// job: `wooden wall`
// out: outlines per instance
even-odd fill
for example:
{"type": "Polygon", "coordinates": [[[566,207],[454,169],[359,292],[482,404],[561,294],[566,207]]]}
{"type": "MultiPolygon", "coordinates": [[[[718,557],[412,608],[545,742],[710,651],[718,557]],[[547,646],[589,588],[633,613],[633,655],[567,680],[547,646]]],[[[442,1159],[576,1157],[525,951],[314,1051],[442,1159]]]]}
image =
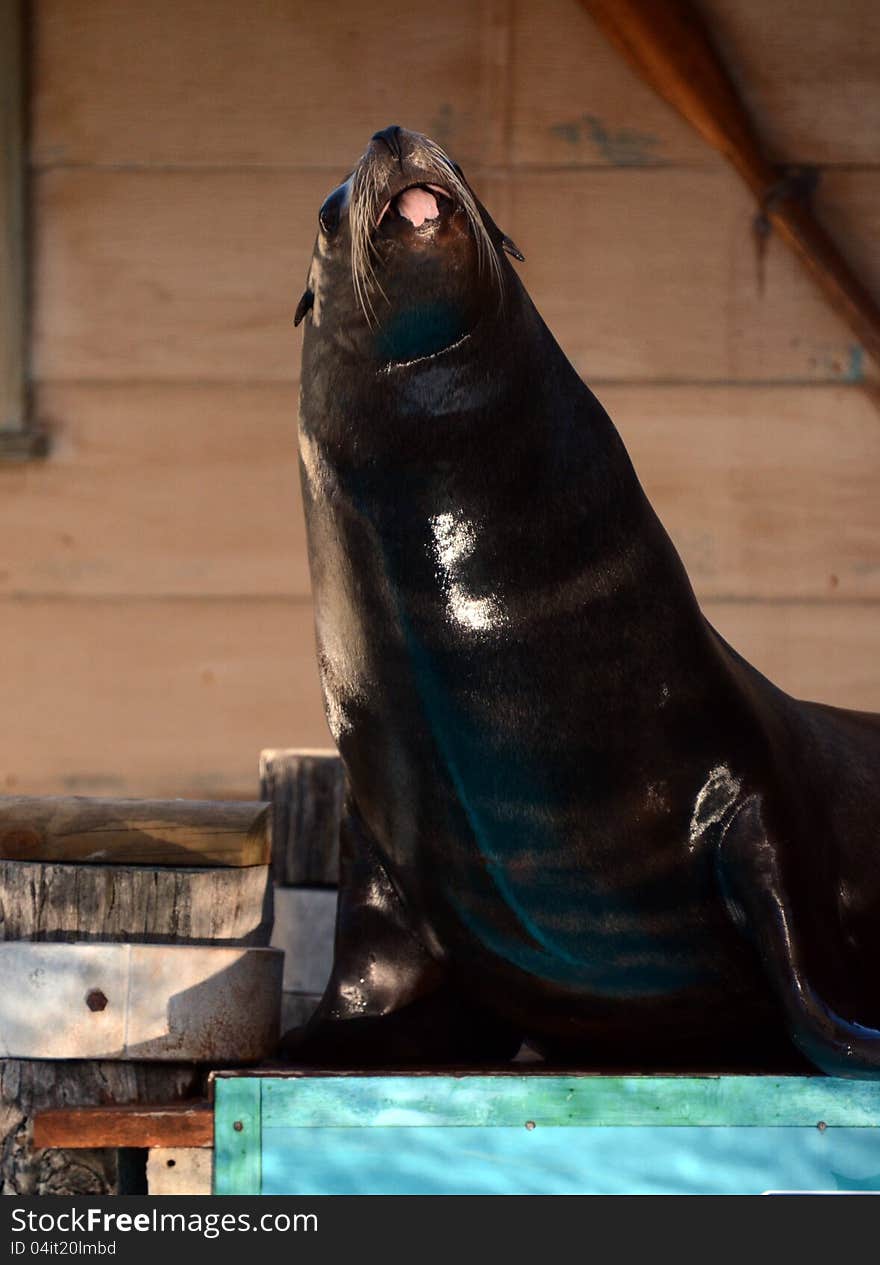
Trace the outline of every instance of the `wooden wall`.
{"type": "MultiPolygon", "coordinates": [[[[731,173],[620,63],[575,0],[447,0],[442,6],[363,0],[154,0],[34,0],[32,145],[35,260],[32,362],[38,414],[53,428],[52,456],[46,464],[0,469],[0,610],[2,614],[0,792],[252,795],[260,747],[327,743],[313,664],[311,617],[295,465],[295,408],[300,336],[290,322],[305,276],[318,205],[376,128],[394,121],[432,133],[460,159],[497,219],[525,251],[524,278],[558,338],[614,416],[655,505],[680,548],[711,619],[757,665],[793,692],[849,706],[880,709],[880,504],[880,416],[875,371],[778,242],[769,242],[764,289],[759,288],[750,202],[731,173]]],[[[700,0],[776,158],[821,167],[817,206],[854,265],[880,295],[880,9],[870,0],[700,0]]]]}

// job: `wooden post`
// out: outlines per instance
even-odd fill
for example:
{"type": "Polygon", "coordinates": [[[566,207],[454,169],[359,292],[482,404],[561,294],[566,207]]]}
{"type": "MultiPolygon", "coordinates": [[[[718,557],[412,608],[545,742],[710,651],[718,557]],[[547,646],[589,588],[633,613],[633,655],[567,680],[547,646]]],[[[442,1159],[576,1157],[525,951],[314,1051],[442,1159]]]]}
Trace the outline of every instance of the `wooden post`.
{"type": "Polygon", "coordinates": [[[0,0],[0,460],[18,460],[44,453],[43,441],[28,424],[27,359],[28,316],[27,308],[26,155],[26,97],[24,0],[0,0]]]}
{"type": "Polygon", "coordinates": [[[338,879],[338,837],[346,782],[344,768],[337,752],[288,749],[266,749],[261,753],[260,764],[261,797],[271,802],[273,849],[272,864],[275,883],[284,886],[336,886],[338,879]]]}

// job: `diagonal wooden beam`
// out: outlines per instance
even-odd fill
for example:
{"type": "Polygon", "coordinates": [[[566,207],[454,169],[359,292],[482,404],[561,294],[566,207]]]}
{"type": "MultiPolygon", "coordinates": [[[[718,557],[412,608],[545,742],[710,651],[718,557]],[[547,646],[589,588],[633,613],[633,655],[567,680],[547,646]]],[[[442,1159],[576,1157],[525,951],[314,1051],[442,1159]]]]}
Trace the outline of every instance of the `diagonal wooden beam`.
{"type": "Polygon", "coordinates": [[[642,78],[733,166],[756,197],[763,215],[797,256],[836,312],[846,321],[865,350],[880,364],[880,310],[799,194],[797,182],[789,180],[764,158],[757,132],[713,46],[711,37],[695,7],[687,0],[581,0],[606,37],[619,49],[642,78]]]}

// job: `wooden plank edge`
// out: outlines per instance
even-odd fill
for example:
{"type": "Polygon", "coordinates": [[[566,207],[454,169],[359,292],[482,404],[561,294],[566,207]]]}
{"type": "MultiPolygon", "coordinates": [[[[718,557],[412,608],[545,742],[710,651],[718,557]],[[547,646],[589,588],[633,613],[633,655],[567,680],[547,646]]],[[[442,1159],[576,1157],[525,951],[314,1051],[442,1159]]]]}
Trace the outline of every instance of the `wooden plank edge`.
{"type": "Polygon", "coordinates": [[[78,797],[12,797],[0,797],[0,858],[5,860],[84,864],[116,864],[200,868],[217,866],[240,868],[269,865],[272,851],[270,804],[260,801],[234,801],[150,800],[78,797]]]}
{"type": "Polygon", "coordinates": [[[78,1149],[108,1147],[150,1148],[155,1147],[201,1148],[213,1146],[214,1122],[212,1105],[204,1099],[165,1106],[140,1104],[50,1109],[36,1114],[33,1123],[34,1146],[39,1149],[52,1148],[78,1149]]]}

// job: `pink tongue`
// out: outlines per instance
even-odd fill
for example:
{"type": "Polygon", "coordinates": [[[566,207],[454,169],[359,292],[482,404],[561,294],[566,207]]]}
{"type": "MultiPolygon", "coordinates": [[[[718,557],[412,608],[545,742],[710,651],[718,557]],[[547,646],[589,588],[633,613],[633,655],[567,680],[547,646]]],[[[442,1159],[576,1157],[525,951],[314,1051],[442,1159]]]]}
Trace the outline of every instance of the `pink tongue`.
{"type": "Polygon", "coordinates": [[[422,188],[414,187],[404,191],[398,198],[396,202],[396,207],[400,215],[408,219],[416,228],[429,219],[434,219],[439,216],[439,212],[436,199],[433,194],[422,188]]]}

